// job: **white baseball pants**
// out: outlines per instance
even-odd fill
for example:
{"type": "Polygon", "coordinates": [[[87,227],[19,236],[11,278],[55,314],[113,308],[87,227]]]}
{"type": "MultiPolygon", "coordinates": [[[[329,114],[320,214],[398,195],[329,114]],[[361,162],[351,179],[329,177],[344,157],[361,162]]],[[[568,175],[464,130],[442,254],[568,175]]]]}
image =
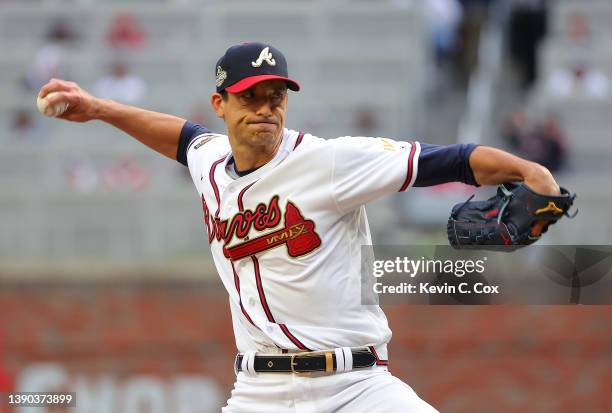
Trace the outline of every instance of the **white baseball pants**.
{"type": "Polygon", "coordinates": [[[238,373],[234,388],[226,405],[221,413],[429,413],[438,412],[434,408],[420,398],[411,387],[389,373],[386,366],[375,366],[371,368],[315,377],[306,375],[298,375],[282,373],[261,373],[251,377],[244,372],[238,373]]]}

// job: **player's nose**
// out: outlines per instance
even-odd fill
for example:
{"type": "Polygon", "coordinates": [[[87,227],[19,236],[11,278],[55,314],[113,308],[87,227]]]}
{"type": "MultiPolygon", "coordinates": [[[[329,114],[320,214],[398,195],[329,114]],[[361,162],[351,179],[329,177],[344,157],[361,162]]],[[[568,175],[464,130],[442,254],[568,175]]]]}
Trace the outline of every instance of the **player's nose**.
{"type": "Polygon", "coordinates": [[[269,100],[265,99],[258,107],[256,114],[259,116],[269,117],[273,114],[271,102],[269,100]]]}

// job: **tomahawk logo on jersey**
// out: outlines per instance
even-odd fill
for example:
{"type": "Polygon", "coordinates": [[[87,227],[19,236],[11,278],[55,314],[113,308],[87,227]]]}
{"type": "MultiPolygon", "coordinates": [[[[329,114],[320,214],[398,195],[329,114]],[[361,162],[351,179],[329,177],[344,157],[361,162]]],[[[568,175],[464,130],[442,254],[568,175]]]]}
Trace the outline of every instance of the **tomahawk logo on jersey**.
{"type": "Polygon", "coordinates": [[[187,121],[181,133],[178,160],[188,166],[201,199],[208,238],[216,266],[229,296],[238,351],[316,350],[343,347],[370,347],[381,365],[387,363],[386,344],[391,336],[385,316],[379,306],[361,305],[360,246],[372,244],[364,205],[368,202],[390,193],[406,190],[412,186],[422,186],[457,180],[475,184],[467,160],[474,145],[455,145],[448,147],[396,141],[386,138],[346,137],[326,140],[307,134],[285,129],[278,152],[269,163],[242,177],[235,172],[228,138],[187,121]]]}

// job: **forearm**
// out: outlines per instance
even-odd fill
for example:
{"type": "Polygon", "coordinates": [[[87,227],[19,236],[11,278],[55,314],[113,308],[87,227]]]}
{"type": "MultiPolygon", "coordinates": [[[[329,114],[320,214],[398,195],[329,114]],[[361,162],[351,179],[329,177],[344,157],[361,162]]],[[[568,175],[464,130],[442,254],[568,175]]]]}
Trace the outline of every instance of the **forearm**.
{"type": "Polygon", "coordinates": [[[94,118],[109,124],[125,132],[150,148],[172,159],[176,159],[180,132],[185,123],[184,119],[171,115],[151,111],[118,103],[110,100],[97,99],[94,118]]]}
{"type": "Polygon", "coordinates": [[[497,185],[509,182],[523,181],[535,191],[544,194],[556,194],[560,193],[559,188],[549,171],[544,167],[536,163],[525,160],[504,151],[490,147],[479,146],[472,153],[469,159],[470,165],[476,182],[481,185],[497,185]]]}
{"type": "Polygon", "coordinates": [[[176,159],[179,139],[185,120],[174,116],[146,110],[118,103],[111,100],[100,99],[91,95],[74,82],[58,79],[52,79],[40,89],[39,95],[42,99],[52,92],[55,92],[47,98],[47,104],[53,106],[60,103],[68,104],[68,108],[59,118],[69,121],[78,122],[85,122],[97,119],[107,123],[125,132],[152,149],[172,159],[176,159]]]}

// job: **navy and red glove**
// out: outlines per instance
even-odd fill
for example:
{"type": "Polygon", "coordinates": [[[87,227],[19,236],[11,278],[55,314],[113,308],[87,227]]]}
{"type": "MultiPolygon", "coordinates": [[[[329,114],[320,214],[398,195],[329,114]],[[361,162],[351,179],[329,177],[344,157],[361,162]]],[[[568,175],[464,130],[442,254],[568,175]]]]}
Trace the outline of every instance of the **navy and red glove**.
{"type": "Polygon", "coordinates": [[[507,183],[499,186],[496,195],[484,201],[471,201],[472,197],[463,203],[454,206],[448,221],[447,230],[450,245],[457,249],[467,248],[512,251],[535,242],[541,237],[541,233],[545,233],[550,225],[555,223],[563,216],[574,217],[567,214],[577,195],[561,187],[561,195],[555,196],[538,194],[524,184],[507,183]],[[532,230],[540,223],[541,231],[532,230]]]}

